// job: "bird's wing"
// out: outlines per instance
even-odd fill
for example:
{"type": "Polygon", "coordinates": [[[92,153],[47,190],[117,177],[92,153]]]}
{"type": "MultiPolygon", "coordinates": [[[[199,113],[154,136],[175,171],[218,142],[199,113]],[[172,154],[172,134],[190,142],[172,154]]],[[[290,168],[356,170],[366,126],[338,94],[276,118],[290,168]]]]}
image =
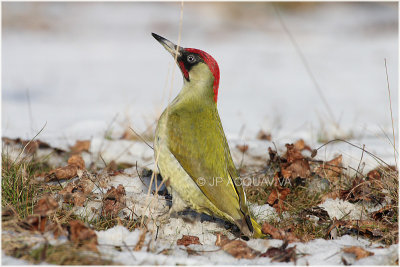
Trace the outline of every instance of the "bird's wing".
{"type": "Polygon", "coordinates": [[[169,138],[168,143],[170,151],[175,157],[183,168],[195,182],[204,194],[217,208],[235,218],[243,218],[243,215],[248,215],[248,210],[245,201],[245,197],[237,171],[234,165],[216,107],[213,109],[201,109],[179,110],[171,110],[168,119],[168,132],[169,138]]]}

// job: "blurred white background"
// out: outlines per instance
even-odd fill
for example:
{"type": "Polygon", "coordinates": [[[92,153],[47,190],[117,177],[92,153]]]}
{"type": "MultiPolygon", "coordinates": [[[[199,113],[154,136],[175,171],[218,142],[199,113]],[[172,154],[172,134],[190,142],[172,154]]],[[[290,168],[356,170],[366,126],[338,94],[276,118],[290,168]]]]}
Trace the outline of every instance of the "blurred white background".
{"type": "MultiPolygon", "coordinates": [[[[314,143],[323,137],[324,131],[345,136],[379,138],[385,145],[389,154],[393,156],[393,150],[382,131],[391,136],[391,123],[384,60],[387,59],[395,121],[397,126],[398,113],[398,3],[313,3],[277,4],[284,22],[301,49],[340,127],[340,131],[333,130],[331,117],[301,59],[278,17],[272,3],[185,3],[183,9],[182,46],[201,49],[212,55],[219,64],[221,75],[218,107],[223,125],[228,137],[254,138],[260,129],[271,132],[274,141],[278,142],[303,137],[314,143]]],[[[174,42],[178,40],[181,3],[16,3],[5,2],[2,6],[3,25],[2,32],[2,136],[32,138],[47,121],[46,127],[39,137],[55,145],[65,142],[71,144],[76,139],[86,139],[103,134],[111,123],[115,135],[120,134],[118,128],[130,125],[140,132],[155,121],[167,104],[169,95],[173,98],[180,90],[182,83],[181,75],[176,67],[172,90],[170,93],[173,59],[153,38],[150,33],[155,32],[174,42]]]]}

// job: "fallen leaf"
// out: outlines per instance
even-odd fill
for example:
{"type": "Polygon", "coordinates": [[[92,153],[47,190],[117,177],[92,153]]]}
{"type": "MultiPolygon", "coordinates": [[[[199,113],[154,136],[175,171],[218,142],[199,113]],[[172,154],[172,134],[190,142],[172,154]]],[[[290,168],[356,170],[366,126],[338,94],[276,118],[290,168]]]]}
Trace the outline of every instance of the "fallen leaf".
{"type": "Polygon", "coordinates": [[[365,179],[360,176],[353,179],[352,186],[351,188],[344,190],[340,190],[340,198],[349,202],[354,203],[360,201],[364,201],[377,203],[381,203],[385,198],[385,194],[381,191],[383,191],[382,182],[378,179],[365,179]]]}
{"type": "Polygon", "coordinates": [[[238,259],[242,259],[243,258],[248,259],[252,259],[256,257],[256,256],[260,253],[256,251],[247,246],[247,245],[244,241],[238,240],[229,240],[229,238],[224,235],[220,233],[217,234],[217,239],[215,244],[220,247],[226,252],[238,259]]]}
{"type": "Polygon", "coordinates": [[[328,212],[324,209],[320,207],[316,206],[317,207],[313,207],[305,209],[302,212],[303,215],[306,216],[312,215],[317,217],[322,221],[328,221],[330,218],[328,212]]]}
{"type": "Polygon", "coordinates": [[[45,230],[45,228],[47,220],[47,216],[33,215],[28,215],[23,221],[19,222],[18,223],[19,226],[24,229],[31,231],[39,231],[43,233],[45,230]]]}
{"type": "Polygon", "coordinates": [[[2,208],[2,221],[5,221],[13,219],[13,218],[18,215],[17,214],[16,210],[14,208],[10,206],[7,206],[2,208]]]}
{"type": "Polygon", "coordinates": [[[381,175],[380,172],[375,169],[376,170],[372,170],[368,172],[367,177],[370,179],[375,180],[379,180],[381,179],[381,175]]]}
{"type": "Polygon", "coordinates": [[[249,148],[249,146],[247,145],[237,145],[236,148],[243,153],[245,153],[249,148]]]}
{"type": "Polygon", "coordinates": [[[125,189],[120,183],[117,188],[111,187],[107,192],[103,200],[102,216],[117,216],[121,209],[125,208],[125,196],[126,194],[125,189]]]}
{"type": "Polygon", "coordinates": [[[395,207],[394,207],[391,205],[386,205],[386,206],[377,211],[371,213],[370,215],[374,220],[381,221],[386,219],[387,222],[387,219],[385,218],[393,218],[393,217],[395,214],[395,207]]]}
{"type": "Polygon", "coordinates": [[[45,182],[54,181],[65,179],[71,179],[83,173],[80,171],[85,169],[85,163],[83,159],[80,155],[72,155],[68,160],[68,165],[63,167],[58,168],[50,171],[49,173],[45,175],[45,182]]]}
{"type": "Polygon", "coordinates": [[[83,159],[80,155],[74,154],[76,155],[73,155],[69,158],[67,163],[69,164],[67,165],[75,165],[80,169],[85,169],[85,163],[83,159]]]}
{"type": "Polygon", "coordinates": [[[324,162],[319,166],[315,169],[315,173],[322,177],[326,177],[327,179],[331,181],[335,181],[341,176],[342,172],[342,155],[340,155],[335,158],[327,162],[324,162]]]}
{"type": "Polygon", "coordinates": [[[370,238],[378,238],[383,236],[383,234],[394,230],[398,228],[396,224],[388,225],[383,223],[379,221],[367,220],[334,220],[332,224],[328,229],[326,237],[328,237],[332,229],[336,228],[341,230],[344,234],[351,233],[363,236],[370,238]]]}
{"type": "Polygon", "coordinates": [[[292,248],[287,248],[288,243],[286,240],[282,245],[282,246],[278,248],[276,247],[271,247],[265,252],[261,254],[260,253],[260,257],[270,257],[272,262],[292,262],[290,261],[296,262],[296,246],[290,247],[292,248]]]}
{"type": "Polygon", "coordinates": [[[281,212],[287,209],[286,208],[284,205],[284,201],[291,190],[288,188],[274,188],[271,192],[267,200],[267,202],[270,206],[274,207],[277,211],[277,212],[281,212]]]}
{"type": "Polygon", "coordinates": [[[49,196],[44,196],[46,197],[41,198],[35,206],[34,209],[34,214],[36,214],[42,216],[46,216],[54,212],[58,207],[58,203],[53,197],[49,196]]]}
{"type": "Polygon", "coordinates": [[[296,237],[293,233],[284,231],[285,230],[275,228],[275,227],[265,222],[262,227],[262,232],[265,234],[272,235],[270,236],[274,239],[286,240],[289,243],[294,242],[298,242],[301,240],[300,239],[296,237]]]}
{"type": "Polygon", "coordinates": [[[287,151],[285,155],[286,158],[288,163],[291,163],[295,161],[295,160],[304,159],[304,157],[298,149],[292,144],[285,144],[287,151]]]}
{"type": "Polygon", "coordinates": [[[75,165],[66,165],[68,166],[61,167],[53,170],[48,173],[45,177],[45,182],[60,180],[65,179],[71,179],[77,176],[78,174],[78,167],[75,165]]]}
{"type": "Polygon", "coordinates": [[[308,162],[308,160],[303,158],[304,159],[297,159],[290,163],[283,164],[281,165],[281,169],[282,175],[286,178],[290,178],[294,179],[298,177],[304,178],[308,178],[311,174],[310,170],[310,166],[308,162]],[[285,174],[287,176],[289,177],[285,177],[285,174]]]}
{"type": "Polygon", "coordinates": [[[322,203],[326,201],[326,199],[331,198],[331,199],[335,199],[339,197],[340,196],[340,192],[336,190],[336,191],[329,192],[322,196],[320,204],[321,203],[322,203]]]}
{"type": "Polygon", "coordinates": [[[83,179],[76,180],[66,185],[59,193],[63,198],[65,203],[73,204],[75,206],[83,206],[85,201],[86,201],[87,197],[92,191],[94,187],[94,184],[90,179],[86,178],[81,178],[83,179]]]}
{"type": "Polygon", "coordinates": [[[17,144],[20,145],[25,148],[24,152],[28,154],[32,154],[36,152],[39,149],[44,149],[51,148],[57,153],[66,152],[62,150],[57,148],[53,148],[47,143],[40,140],[39,139],[35,140],[24,140],[20,138],[13,139],[5,137],[2,137],[2,141],[7,145],[13,144],[17,144]]]}
{"type": "Polygon", "coordinates": [[[83,222],[76,220],[74,220],[69,222],[69,239],[80,246],[83,246],[93,251],[97,251],[97,245],[98,245],[96,232],[86,226],[83,222]]]}
{"type": "Polygon", "coordinates": [[[356,256],[356,260],[357,260],[370,256],[374,255],[374,253],[372,252],[370,252],[360,247],[354,246],[350,246],[352,247],[343,248],[342,252],[354,254],[356,256]]]}
{"type": "Polygon", "coordinates": [[[201,243],[199,241],[199,237],[195,236],[185,235],[184,234],[182,238],[177,240],[177,245],[182,245],[187,246],[193,244],[197,244],[201,245],[201,243]]]}
{"type": "Polygon", "coordinates": [[[74,146],[70,147],[71,153],[74,154],[78,154],[82,152],[89,152],[90,147],[91,143],[91,141],[89,140],[81,140],[83,141],[77,140],[74,146]]]}
{"type": "Polygon", "coordinates": [[[298,150],[300,151],[307,150],[311,152],[312,150],[306,143],[305,145],[305,141],[302,139],[300,139],[294,143],[294,147],[298,150]]]}
{"type": "Polygon", "coordinates": [[[261,129],[258,133],[256,138],[260,140],[264,140],[271,141],[272,137],[270,133],[265,132],[262,130],[261,129]]]}

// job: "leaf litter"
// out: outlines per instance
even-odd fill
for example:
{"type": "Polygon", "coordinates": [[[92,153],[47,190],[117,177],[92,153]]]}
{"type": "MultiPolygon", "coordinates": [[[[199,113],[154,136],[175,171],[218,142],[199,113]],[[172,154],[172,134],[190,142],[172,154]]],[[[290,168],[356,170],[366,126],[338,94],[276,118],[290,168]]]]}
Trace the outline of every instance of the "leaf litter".
{"type": "MultiPolygon", "coordinates": [[[[393,232],[398,223],[392,221],[396,215],[393,201],[374,211],[365,213],[369,220],[352,220],[344,218],[330,218],[326,211],[317,205],[327,199],[340,199],[354,203],[366,202],[385,203],[386,200],[370,188],[385,189],[383,181],[390,171],[377,168],[364,175],[349,177],[343,172],[342,155],[338,156],[329,161],[319,161],[304,154],[316,154],[314,150],[303,141],[299,140],[293,144],[286,144],[286,151],[282,156],[275,150],[268,148],[269,160],[266,164],[273,181],[268,186],[257,189],[266,191],[260,203],[270,206],[279,213],[275,220],[262,222],[263,233],[273,240],[283,240],[281,246],[261,245],[254,248],[245,241],[237,239],[230,233],[217,233],[215,237],[215,245],[228,255],[237,260],[252,260],[259,263],[263,257],[276,262],[297,262],[302,260],[297,247],[304,240],[339,238],[347,235],[380,241],[397,243],[399,238],[391,239],[386,236],[393,232]],[[305,195],[310,190],[306,184],[316,181],[322,182],[324,178],[329,186],[327,191],[320,191],[320,196],[311,198],[305,195]],[[344,185],[338,182],[344,179],[351,181],[344,185]],[[322,234],[310,234],[305,231],[318,231],[322,234]],[[295,244],[288,248],[288,243],[295,244]]],[[[19,226],[28,231],[49,232],[54,233],[55,238],[65,236],[82,250],[97,251],[107,254],[103,242],[99,243],[95,229],[96,225],[105,225],[98,229],[113,229],[119,225],[131,225],[133,233],[139,231],[130,251],[140,251],[147,246],[147,252],[151,248],[150,243],[145,242],[154,219],[152,213],[146,213],[129,199],[137,193],[146,195],[148,188],[137,176],[134,188],[119,182],[121,177],[130,175],[138,170],[120,169],[115,162],[100,172],[86,170],[85,163],[80,153],[88,153],[91,142],[83,141],[72,146],[66,166],[56,168],[46,173],[45,183],[57,182],[62,187],[52,196],[47,195],[36,202],[34,214],[23,219],[17,219],[19,226]],[[99,215],[89,224],[84,223],[74,209],[85,209],[99,215]],[[150,217],[140,231],[140,223],[135,222],[142,214],[150,217]],[[62,217],[69,211],[69,217],[62,217]],[[98,203],[94,207],[92,203],[98,203]]],[[[186,234],[178,236],[169,235],[178,247],[182,245],[186,247],[192,245],[206,247],[211,245],[210,241],[201,242],[201,236],[186,234]]],[[[202,257],[205,252],[196,248],[187,248],[186,253],[192,257],[202,257]]],[[[15,213],[11,208],[3,211],[3,220],[15,220],[15,213]]],[[[363,258],[358,250],[353,249],[357,259],[363,258]]],[[[239,148],[245,152],[249,149],[247,145],[239,148]]],[[[353,251],[343,249],[343,253],[353,253],[353,251]]],[[[164,247],[162,254],[171,250],[164,247]]],[[[169,236],[163,233],[162,238],[169,236]]],[[[166,242],[160,239],[159,244],[166,242]]],[[[374,254],[364,254],[368,257],[374,254]]]]}

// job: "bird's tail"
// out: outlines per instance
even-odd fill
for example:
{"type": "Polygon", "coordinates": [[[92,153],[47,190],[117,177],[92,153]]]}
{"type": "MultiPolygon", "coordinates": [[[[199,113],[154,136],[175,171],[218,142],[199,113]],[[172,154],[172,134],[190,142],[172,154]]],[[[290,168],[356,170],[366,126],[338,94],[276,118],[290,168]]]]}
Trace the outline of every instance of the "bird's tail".
{"type": "Polygon", "coordinates": [[[266,235],[262,233],[262,229],[260,225],[252,218],[251,219],[252,225],[254,230],[253,237],[254,238],[261,238],[261,239],[266,237],[266,235]]]}

